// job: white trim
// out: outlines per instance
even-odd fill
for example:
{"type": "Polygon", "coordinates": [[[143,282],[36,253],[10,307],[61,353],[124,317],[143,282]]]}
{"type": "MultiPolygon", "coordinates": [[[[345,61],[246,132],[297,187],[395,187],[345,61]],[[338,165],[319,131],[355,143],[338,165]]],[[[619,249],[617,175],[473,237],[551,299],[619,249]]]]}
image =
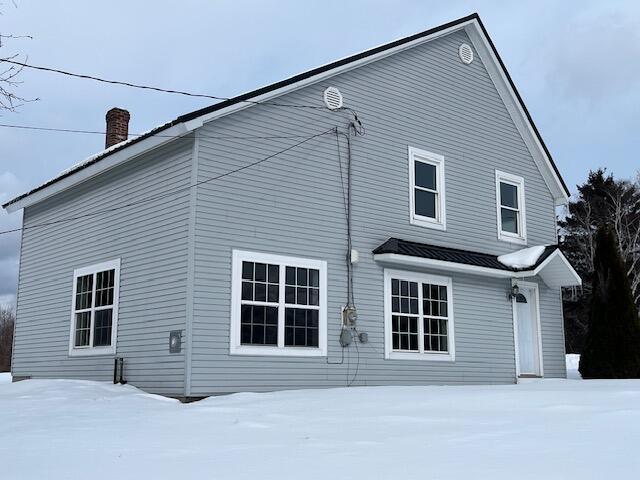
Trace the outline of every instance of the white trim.
{"type": "Polygon", "coordinates": [[[416,225],[439,230],[446,230],[446,218],[445,157],[441,155],[409,146],[408,147],[409,177],[409,194],[410,216],[410,223],[416,225]],[[415,189],[420,187],[416,187],[415,180],[415,164],[416,160],[423,163],[432,165],[436,167],[436,188],[435,192],[437,200],[436,203],[436,218],[422,216],[415,213],[415,189]]]}
{"type": "Polygon", "coordinates": [[[496,199],[497,227],[498,239],[503,241],[525,245],[527,244],[526,225],[525,186],[523,177],[496,170],[495,171],[496,199]],[[501,200],[500,183],[505,183],[516,187],[518,199],[518,234],[516,234],[502,230],[501,211],[502,207],[501,200]]]}
{"type": "Polygon", "coordinates": [[[39,202],[77,184],[87,180],[158,147],[173,140],[177,137],[190,133],[184,122],[161,132],[163,136],[151,136],[124,148],[108,156],[61,179],[50,185],[30,194],[18,201],[6,206],[8,214],[39,202]]]}
{"type": "MultiPolygon", "coordinates": [[[[511,278],[525,272],[516,272],[464,264],[433,259],[388,253],[373,255],[376,261],[423,268],[434,268],[453,272],[472,273],[494,277],[511,278]]],[[[523,276],[531,276],[530,272],[523,276]]]]}
{"type": "Polygon", "coordinates": [[[71,307],[71,317],[68,355],[73,356],[113,355],[116,353],[117,331],[119,298],[120,266],[121,262],[119,258],[113,260],[81,268],[74,270],[73,277],[73,281],[71,307]],[[113,304],[111,305],[112,313],[111,345],[103,347],[93,347],[94,316],[96,309],[94,306],[95,300],[96,281],[95,279],[97,272],[114,269],[114,293],[113,304]],[[83,276],[91,274],[94,278],[92,287],[93,289],[92,298],[90,332],[90,339],[89,346],[85,347],[75,347],[75,315],[76,311],[75,306],[77,286],[77,278],[83,276]]]}
{"type": "Polygon", "coordinates": [[[232,282],[230,332],[230,354],[237,355],[316,356],[327,356],[327,261],[263,253],[238,250],[233,249],[232,254],[232,282]],[[241,297],[242,261],[256,262],[281,265],[280,274],[279,302],[273,304],[280,306],[278,313],[278,346],[265,346],[241,345],[240,338],[240,315],[241,297]],[[320,294],[318,310],[319,329],[318,334],[318,347],[289,347],[284,345],[284,289],[285,274],[283,266],[292,266],[319,270],[319,282],[320,294]]]}
{"type": "MultiPolygon", "coordinates": [[[[543,359],[542,336],[540,309],[539,286],[536,282],[527,282],[514,279],[512,282],[512,286],[516,284],[520,287],[520,286],[534,290],[534,296],[536,314],[533,320],[536,321],[537,345],[538,375],[543,378],[544,374],[544,364],[543,359]]],[[[512,301],[512,305],[514,328],[514,344],[516,364],[516,373],[517,377],[520,377],[519,351],[518,344],[518,336],[517,303],[514,298],[512,301]]]]}
{"type": "Polygon", "coordinates": [[[497,90],[525,144],[532,155],[535,162],[553,196],[556,206],[568,204],[569,197],[560,178],[534,130],[532,125],[508,79],[505,71],[501,66],[489,42],[478,22],[474,20],[464,28],[497,90]]]}
{"type": "MultiPolygon", "coordinates": [[[[532,272],[532,276],[540,274],[545,267],[554,259],[558,256],[564,264],[568,269],[574,278],[576,283],[572,285],[582,285],[582,279],[572,266],[566,257],[562,253],[560,250],[555,250],[532,272]]],[[[573,286],[571,285],[562,285],[565,286],[573,286]]]]}
{"type": "MultiPolygon", "coordinates": [[[[445,362],[455,362],[455,329],[453,303],[453,285],[450,277],[392,269],[384,269],[384,319],[385,359],[396,360],[411,360],[445,362]],[[394,278],[416,282],[420,284],[425,283],[446,286],[447,290],[447,304],[448,314],[447,318],[448,338],[448,353],[423,352],[423,346],[424,338],[422,321],[423,317],[422,313],[419,314],[419,344],[420,352],[403,352],[393,351],[391,317],[391,279],[394,278]]],[[[419,286],[419,313],[422,312],[422,296],[421,289],[419,286]]]]}
{"type": "MultiPolygon", "coordinates": [[[[426,258],[416,257],[405,255],[389,253],[379,254],[374,255],[374,260],[378,262],[421,268],[430,268],[455,272],[474,274],[500,278],[521,278],[532,277],[540,274],[552,259],[560,256],[574,278],[576,283],[573,285],[581,285],[581,279],[559,249],[551,254],[537,267],[533,270],[513,271],[490,268],[426,258]]],[[[566,286],[571,286],[571,284],[567,284],[566,286]]]]}
{"type": "MultiPolygon", "coordinates": [[[[537,136],[509,82],[477,20],[472,19],[398,46],[334,68],[264,94],[252,97],[250,102],[239,102],[228,107],[201,116],[162,131],[163,135],[179,136],[187,133],[207,122],[253,106],[255,102],[264,102],[353,69],[379,60],[402,51],[444,36],[456,31],[464,29],[469,36],[474,48],[479,55],[509,112],[553,195],[557,205],[565,205],[569,198],[559,178],[537,136]]],[[[33,204],[113,167],[108,160],[113,157],[120,157],[118,163],[125,161],[173,139],[153,136],[127,147],[92,165],[89,173],[83,169],[6,207],[9,213],[33,204]]]]}
{"type": "Polygon", "coordinates": [[[187,274],[186,297],[185,320],[184,365],[184,393],[185,397],[191,396],[192,370],[193,334],[194,298],[195,294],[195,251],[196,209],[198,189],[199,145],[199,130],[195,130],[192,149],[191,162],[191,177],[190,184],[195,186],[189,191],[189,211],[188,226],[187,249],[187,274]]]}

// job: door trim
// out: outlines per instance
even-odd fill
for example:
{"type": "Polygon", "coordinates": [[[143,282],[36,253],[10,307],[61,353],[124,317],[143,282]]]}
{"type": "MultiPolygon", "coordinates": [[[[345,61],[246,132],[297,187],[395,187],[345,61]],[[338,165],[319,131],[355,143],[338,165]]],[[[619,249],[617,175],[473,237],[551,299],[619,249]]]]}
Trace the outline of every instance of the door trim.
{"type": "MultiPolygon", "coordinates": [[[[538,349],[538,361],[539,377],[544,377],[543,363],[542,337],[540,312],[539,289],[538,283],[520,281],[516,279],[512,279],[511,285],[517,284],[520,286],[533,289],[534,293],[533,297],[535,302],[536,310],[535,320],[536,324],[538,349]]],[[[517,308],[515,299],[512,299],[512,312],[514,336],[515,365],[516,371],[516,379],[520,378],[519,350],[518,347],[518,331],[517,308]]]]}

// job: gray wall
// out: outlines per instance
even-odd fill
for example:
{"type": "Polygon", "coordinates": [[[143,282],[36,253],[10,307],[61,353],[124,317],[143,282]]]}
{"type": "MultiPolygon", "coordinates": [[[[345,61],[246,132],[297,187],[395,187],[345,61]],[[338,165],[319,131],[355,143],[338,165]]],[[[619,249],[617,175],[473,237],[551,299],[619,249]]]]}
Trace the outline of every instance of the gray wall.
{"type": "MultiPolygon", "coordinates": [[[[371,251],[390,236],[498,254],[523,248],[497,240],[495,168],[525,177],[528,245],[555,243],[555,209],[551,195],[480,60],[465,66],[457,57],[458,45],[469,38],[459,32],[279,98],[279,103],[319,106],[325,86],[336,85],[343,93],[346,105],[356,110],[366,127],[366,135],[353,140],[353,211],[354,247],[360,251],[361,261],[355,268],[355,295],[359,313],[359,329],[370,333],[370,344],[360,346],[357,384],[514,382],[515,376],[511,304],[505,298],[509,282],[461,275],[453,275],[457,346],[455,364],[419,361],[383,360],[383,269],[373,261],[371,251]],[[409,224],[407,145],[445,155],[447,229],[446,233],[409,224]]],[[[355,347],[349,347],[344,365],[328,365],[326,359],[229,356],[231,250],[235,248],[328,260],[329,362],[339,361],[340,310],[346,295],[344,258],[346,249],[345,219],[335,135],[319,138],[260,165],[197,188],[192,396],[231,391],[343,385],[357,364],[355,347]]],[[[301,135],[317,133],[337,125],[343,128],[348,114],[260,105],[209,123],[201,129],[198,175],[201,181],[242,166],[294,144],[297,140],[223,140],[210,137],[229,135],[301,135]]],[[[542,291],[543,330],[545,370],[549,375],[564,376],[561,313],[557,292],[542,291]]],[[[342,159],[347,153],[342,139],[342,159]]]]}
{"type": "Polygon", "coordinates": [[[190,183],[192,140],[179,140],[157,152],[151,153],[40,204],[25,209],[19,284],[13,375],[40,378],[60,377],[109,381],[113,374],[113,356],[87,357],[68,357],[69,336],[74,269],[121,257],[121,272],[117,354],[126,358],[126,376],[131,383],[149,390],[170,395],[180,395],[183,391],[184,355],[168,354],[168,330],[184,328],[187,266],[186,253],[189,190],[169,200],[164,199],[71,222],[30,229],[32,225],[68,218],[153,196],[190,183]]]}
{"type": "MultiPolygon", "coordinates": [[[[278,103],[321,105],[322,92],[328,84],[340,87],[347,106],[356,109],[366,127],[366,135],[353,140],[353,239],[362,259],[354,270],[355,298],[359,311],[359,330],[369,332],[370,344],[347,348],[342,366],[326,363],[340,361],[340,310],[346,299],[346,227],[336,136],[322,136],[257,166],[201,185],[192,191],[138,207],[58,225],[24,231],[19,292],[14,375],[111,380],[112,357],[67,357],[73,269],[118,257],[122,259],[117,354],[126,358],[128,381],[150,391],[172,395],[203,395],[236,391],[345,385],[353,377],[355,385],[513,382],[515,373],[511,306],[505,295],[509,281],[453,274],[456,363],[384,360],[383,266],[375,263],[370,252],[390,236],[498,254],[523,248],[497,240],[495,196],[495,168],[525,177],[529,245],[555,242],[555,213],[552,197],[479,58],[468,67],[458,60],[457,48],[467,35],[459,32],[278,98],[278,103]],[[229,356],[231,250],[235,248],[327,260],[328,264],[328,358],[229,356]],[[407,145],[445,155],[447,231],[443,232],[409,224],[407,145]],[[185,355],[168,353],[168,331],[190,327],[193,331],[191,390],[184,386],[185,355]]],[[[179,140],[25,211],[25,226],[63,218],[188,185],[192,176],[202,182],[272,154],[303,139],[223,139],[219,136],[312,135],[336,126],[344,129],[349,113],[257,105],[212,122],[197,130],[198,163],[191,164],[193,140],[179,140]]],[[[542,287],[540,293],[546,376],[565,376],[559,292],[542,287]]],[[[341,159],[346,160],[346,144],[341,138],[341,159]]]]}

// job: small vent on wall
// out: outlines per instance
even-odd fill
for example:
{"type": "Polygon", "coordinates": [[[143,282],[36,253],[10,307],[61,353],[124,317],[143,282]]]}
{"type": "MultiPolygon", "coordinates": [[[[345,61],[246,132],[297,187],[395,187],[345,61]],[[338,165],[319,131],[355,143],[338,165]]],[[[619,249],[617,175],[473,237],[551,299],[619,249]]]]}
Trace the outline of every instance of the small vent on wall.
{"type": "Polygon", "coordinates": [[[470,45],[464,43],[460,45],[459,50],[459,56],[463,63],[467,64],[471,64],[472,63],[474,58],[474,54],[472,49],[470,45]]]}
{"type": "Polygon", "coordinates": [[[323,96],[325,105],[331,110],[335,110],[341,108],[343,105],[343,98],[341,92],[335,87],[331,86],[326,88],[323,96]]]}

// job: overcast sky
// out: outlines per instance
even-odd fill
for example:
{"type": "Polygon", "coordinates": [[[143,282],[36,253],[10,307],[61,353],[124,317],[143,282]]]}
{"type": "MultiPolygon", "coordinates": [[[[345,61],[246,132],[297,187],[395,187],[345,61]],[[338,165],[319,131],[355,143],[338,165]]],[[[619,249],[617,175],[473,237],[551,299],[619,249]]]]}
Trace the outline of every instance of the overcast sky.
{"type": "MultiPolygon", "coordinates": [[[[31,34],[34,40],[8,40],[0,48],[0,58],[12,53],[27,54],[30,63],[127,81],[222,96],[231,96],[366,49],[478,11],[484,22],[571,190],[585,179],[589,170],[602,166],[621,177],[632,177],[640,166],[638,155],[640,143],[640,2],[476,1],[276,1],[112,0],[108,2],[15,0],[18,7],[3,1],[0,34],[31,34]]],[[[19,95],[41,99],[20,107],[17,113],[0,113],[0,122],[73,129],[104,130],[104,113],[114,105],[131,111],[130,132],[140,132],[210,103],[204,100],[104,85],[35,71],[23,71],[19,95]]],[[[19,131],[0,127],[0,202],[42,182],[103,147],[103,136],[19,131]]],[[[13,302],[17,279],[19,235],[0,235],[0,303],[13,302]]],[[[0,231],[18,226],[21,215],[0,213],[0,231]]]]}

